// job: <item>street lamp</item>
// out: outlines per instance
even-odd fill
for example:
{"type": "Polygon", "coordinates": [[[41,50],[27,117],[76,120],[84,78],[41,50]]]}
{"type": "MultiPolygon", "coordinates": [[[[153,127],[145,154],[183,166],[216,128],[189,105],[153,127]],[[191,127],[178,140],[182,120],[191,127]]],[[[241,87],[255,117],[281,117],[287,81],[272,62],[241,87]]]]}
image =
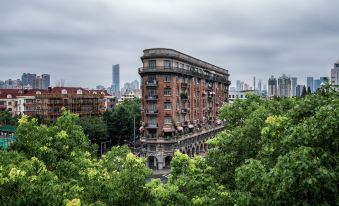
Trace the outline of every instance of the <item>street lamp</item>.
{"type": "Polygon", "coordinates": [[[133,126],[134,124],[133,128],[133,132],[134,144],[134,153],[135,151],[135,113],[133,116],[133,126]]]}

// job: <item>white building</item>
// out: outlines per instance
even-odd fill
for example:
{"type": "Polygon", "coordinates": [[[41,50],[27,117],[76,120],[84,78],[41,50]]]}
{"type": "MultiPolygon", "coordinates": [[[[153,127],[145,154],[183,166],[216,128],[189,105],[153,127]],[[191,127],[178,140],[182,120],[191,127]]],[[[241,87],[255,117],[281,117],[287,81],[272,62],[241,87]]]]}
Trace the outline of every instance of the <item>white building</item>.
{"type": "Polygon", "coordinates": [[[252,90],[242,90],[240,91],[229,91],[229,103],[233,103],[236,99],[245,100],[247,99],[247,95],[250,93],[254,94],[252,93],[256,92],[252,90]]]}

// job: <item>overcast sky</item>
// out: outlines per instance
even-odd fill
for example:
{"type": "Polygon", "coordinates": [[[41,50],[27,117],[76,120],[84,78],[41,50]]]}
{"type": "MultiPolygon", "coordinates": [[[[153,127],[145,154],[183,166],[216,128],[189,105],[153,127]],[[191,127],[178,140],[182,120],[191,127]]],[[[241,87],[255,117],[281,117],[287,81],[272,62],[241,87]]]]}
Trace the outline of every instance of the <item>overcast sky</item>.
{"type": "Polygon", "coordinates": [[[172,48],[229,70],[233,84],[238,79],[252,84],[253,76],[266,82],[271,74],[278,76],[284,73],[293,76],[297,76],[304,84],[306,76],[329,76],[334,63],[339,57],[339,0],[283,0],[279,1],[265,0],[219,0],[133,0],[0,0],[0,80],[19,78],[23,72],[51,74],[53,84],[63,78],[68,86],[94,87],[99,84],[111,86],[112,64],[120,64],[121,83],[140,78],[136,69],[142,65],[140,58],[143,49],[158,47],[172,48]]]}

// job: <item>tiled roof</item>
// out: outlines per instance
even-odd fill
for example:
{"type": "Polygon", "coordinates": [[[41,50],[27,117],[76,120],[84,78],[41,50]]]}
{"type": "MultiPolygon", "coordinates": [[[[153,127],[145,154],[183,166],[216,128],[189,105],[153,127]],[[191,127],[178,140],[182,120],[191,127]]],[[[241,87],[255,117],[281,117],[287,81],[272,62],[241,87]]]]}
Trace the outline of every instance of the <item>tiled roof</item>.
{"type": "Polygon", "coordinates": [[[106,96],[111,96],[104,90],[96,90],[86,89],[79,87],[53,87],[55,88],[47,89],[0,89],[0,99],[7,99],[7,95],[11,94],[12,98],[16,98],[18,96],[35,96],[37,92],[41,92],[41,94],[49,94],[47,93],[61,94],[62,92],[62,90],[67,90],[67,94],[77,94],[77,91],[80,90],[82,91],[82,94],[102,94],[106,96]]]}

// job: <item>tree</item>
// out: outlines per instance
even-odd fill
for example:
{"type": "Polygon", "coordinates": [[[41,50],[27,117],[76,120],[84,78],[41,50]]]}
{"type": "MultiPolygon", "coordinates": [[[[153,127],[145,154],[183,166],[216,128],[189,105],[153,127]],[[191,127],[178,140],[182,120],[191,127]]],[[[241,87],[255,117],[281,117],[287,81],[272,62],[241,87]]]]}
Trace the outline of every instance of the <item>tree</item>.
{"type": "Polygon", "coordinates": [[[12,116],[11,112],[10,112],[7,110],[3,111],[0,111],[0,125],[17,125],[17,120],[18,120],[17,118],[12,116]]]}
{"type": "MultiPolygon", "coordinates": [[[[225,123],[225,130],[209,141],[209,151],[205,158],[199,157],[190,158],[186,155],[176,152],[171,163],[171,169],[168,183],[164,184],[158,180],[146,181],[151,173],[145,166],[145,160],[134,156],[126,146],[113,148],[99,159],[94,155],[88,138],[78,124],[78,116],[66,111],[52,126],[39,125],[35,119],[30,120],[25,115],[20,119],[17,131],[17,142],[9,151],[0,151],[0,201],[8,205],[160,205],[339,205],[339,165],[339,93],[334,91],[330,85],[324,85],[317,93],[299,98],[289,98],[270,100],[263,100],[251,95],[248,100],[235,102],[222,107],[220,117],[225,123]]],[[[122,106],[121,110],[128,116],[134,113],[122,106]]]]}
{"type": "Polygon", "coordinates": [[[312,92],[310,87],[307,87],[307,94],[311,94],[312,92]]]}
{"type": "Polygon", "coordinates": [[[305,85],[304,84],[302,91],[301,96],[305,96],[307,93],[305,85]]]}
{"type": "Polygon", "coordinates": [[[136,98],[135,99],[122,102],[121,104],[116,106],[112,111],[109,111],[104,114],[104,120],[107,125],[108,134],[112,140],[114,145],[123,145],[126,141],[131,142],[134,140],[133,137],[134,131],[137,135],[140,125],[141,117],[141,100],[136,98]],[[135,121],[135,127],[133,126],[135,121]]]}
{"type": "Polygon", "coordinates": [[[337,183],[339,172],[337,165],[339,148],[339,117],[338,94],[326,85],[315,96],[308,95],[300,99],[286,99],[261,102],[255,110],[253,99],[248,102],[237,102],[222,109],[231,113],[230,120],[234,119],[232,115],[236,110],[248,115],[239,122],[228,121],[226,116],[227,128],[232,128],[221,133],[214,139],[210,140],[210,150],[206,159],[212,167],[213,174],[225,187],[229,189],[237,204],[242,205],[336,205],[339,201],[338,197],[339,189],[337,183]]]}
{"type": "Polygon", "coordinates": [[[107,138],[108,135],[107,130],[107,126],[106,124],[101,117],[89,116],[87,117],[83,117],[79,119],[78,124],[83,128],[84,132],[88,137],[91,141],[95,142],[97,140],[103,139],[107,138]]]}
{"type": "Polygon", "coordinates": [[[150,205],[150,201],[149,190],[146,186],[146,179],[150,174],[150,170],[146,168],[144,159],[138,158],[131,153],[127,147],[118,147],[114,148],[99,159],[92,153],[93,149],[87,137],[84,133],[82,127],[77,124],[79,120],[77,115],[64,111],[62,116],[58,118],[56,122],[49,126],[38,124],[36,119],[30,120],[27,116],[23,116],[20,120],[16,135],[17,135],[17,141],[10,151],[0,151],[0,201],[8,205],[125,205],[150,205]]]}

